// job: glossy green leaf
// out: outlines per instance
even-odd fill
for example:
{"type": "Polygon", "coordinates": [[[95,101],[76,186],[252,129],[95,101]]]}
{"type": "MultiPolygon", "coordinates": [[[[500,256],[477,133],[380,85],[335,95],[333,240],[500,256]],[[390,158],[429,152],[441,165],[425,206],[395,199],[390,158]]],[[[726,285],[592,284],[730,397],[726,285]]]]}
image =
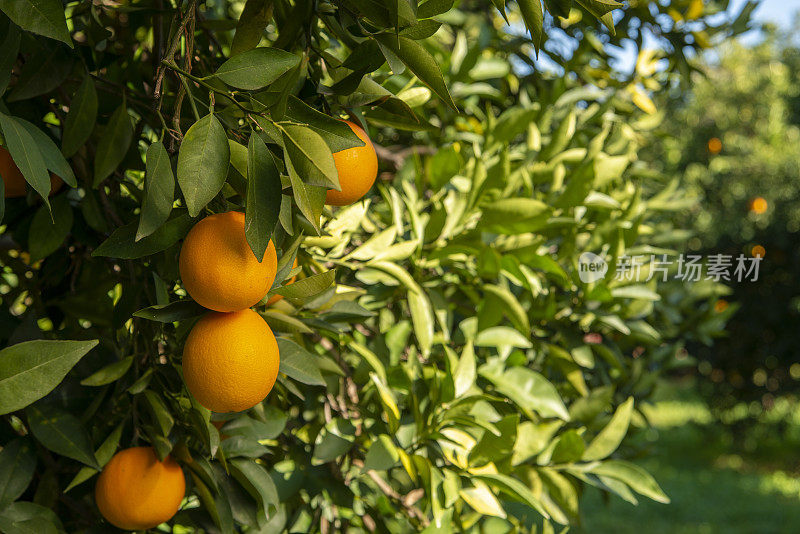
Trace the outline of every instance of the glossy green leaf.
{"type": "Polygon", "coordinates": [[[297,66],[300,61],[300,56],[276,48],[260,47],[246,51],[234,56],[221,65],[214,75],[230,86],[246,90],[255,90],[263,88],[275,81],[283,74],[297,66]]]}
{"type": "Polygon", "coordinates": [[[317,357],[292,341],[284,338],[277,338],[280,357],[280,371],[289,377],[302,383],[310,385],[325,385],[325,382],[320,372],[319,368],[314,361],[317,357]]]}
{"type": "Polygon", "coordinates": [[[80,382],[84,386],[102,386],[113,382],[125,375],[130,368],[133,361],[133,357],[129,356],[112,363],[102,368],[80,382]]]}
{"type": "MultiPolygon", "coordinates": [[[[95,452],[95,456],[100,467],[104,467],[111,459],[116,451],[119,444],[124,424],[120,423],[109,435],[95,452]]],[[[100,471],[94,468],[83,466],[64,490],[65,493],[74,487],[89,479],[100,471]]]]}
{"type": "Polygon", "coordinates": [[[40,35],[61,41],[73,48],[73,44],[67,26],[63,3],[59,0],[0,0],[0,8],[12,21],[23,29],[40,35]]]}
{"type": "Polygon", "coordinates": [[[26,121],[18,121],[27,131],[36,144],[47,168],[65,182],[72,187],[77,187],[77,180],[71,167],[62,154],[54,142],[41,130],[32,124],[26,121]]]}
{"type": "Polygon", "coordinates": [[[50,178],[45,161],[39,149],[38,145],[25,126],[23,120],[0,113],[0,128],[5,139],[5,144],[14,162],[20,170],[26,181],[41,197],[49,210],[49,201],[48,197],[51,187],[50,178]]]}
{"type": "Polygon", "coordinates": [[[90,350],[97,345],[98,341],[56,341],[36,340],[13,345],[0,351],[0,415],[21,409],[47,394],[57,386],[72,367],[90,350]]]}
{"type": "Polygon", "coordinates": [[[537,412],[543,417],[557,417],[564,420],[569,420],[569,414],[555,386],[542,375],[530,369],[522,367],[512,367],[501,374],[482,368],[479,373],[492,382],[499,393],[503,394],[513,401],[524,410],[537,412]]]}
{"type": "Polygon", "coordinates": [[[193,225],[195,221],[183,210],[175,210],[169,220],[150,235],[138,241],[135,240],[138,225],[136,221],[115,230],[91,255],[96,256],[103,256],[124,259],[135,259],[151,255],[164,250],[173,245],[185,236],[193,225]]]}
{"type": "Polygon", "coordinates": [[[589,461],[602,459],[613,453],[619,446],[627,432],[634,406],[634,397],[630,397],[618,407],[608,424],[598,433],[588,446],[583,455],[583,460],[589,461]]]}
{"type": "Polygon", "coordinates": [[[273,4],[273,0],[247,0],[239,18],[231,45],[231,55],[233,56],[254,48],[258,45],[267,26],[272,14],[273,4]]]}
{"type": "Polygon", "coordinates": [[[321,136],[310,128],[303,126],[286,123],[281,125],[284,147],[290,158],[295,170],[302,179],[305,184],[340,190],[338,175],[331,150],[321,136]]]}
{"type": "Polygon", "coordinates": [[[155,305],[135,312],[133,316],[164,323],[170,323],[199,316],[207,312],[207,310],[192,300],[181,300],[162,305],[155,305]]]}
{"type": "Polygon", "coordinates": [[[33,479],[37,461],[32,445],[28,439],[18,438],[6,443],[0,453],[0,511],[21,496],[33,479]]]}
{"type": "Polygon", "coordinates": [[[411,71],[449,106],[455,110],[456,106],[443,79],[438,63],[424,47],[415,41],[406,37],[389,34],[378,34],[373,37],[383,46],[387,48],[400,58],[411,71]]]}
{"type": "Polygon", "coordinates": [[[381,471],[385,471],[396,465],[399,459],[399,454],[390,436],[381,433],[372,443],[367,451],[364,461],[363,471],[374,470],[381,471]]]}
{"type": "Polygon", "coordinates": [[[230,151],[225,129],[212,113],[202,118],[188,129],[180,148],[177,167],[177,179],[185,198],[190,216],[195,217],[221,190],[226,178],[229,163],[230,151]]]}
{"type": "Polygon", "coordinates": [[[146,166],[144,196],[140,216],[140,220],[134,241],[138,241],[150,235],[168,220],[173,205],[175,188],[175,180],[169,156],[162,142],[156,141],[149,146],[145,156],[146,166]]]}
{"type": "Polygon", "coordinates": [[[104,129],[97,146],[94,164],[94,179],[93,184],[95,188],[105,179],[114,172],[124,159],[132,142],[134,130],[131,118],[124,103],[115,110],[104,129]]]}
{"type": "Polygon", "coordinates": [[[26,100],[51,92],[61,85],[72,70],[73,59],[60,45],[51,47],[43,47],[37,50],[24,65],[21,73],[15,85],[8,95],[7,100],[12,102],[26,100]]]}
{"type": "Polygon", "coordinates": [[[62,152],[67,157],[72,157],[90,137],[96,123],[98,107],[98,101],[94,81],[90,75],[86,74],[82,83],[73,97],[66,117],[62,142],[62,152]]]}
{"type": "Polygon", "coordinates": [[[588,471],[599,476],[606,476],[620,481],[626,484],[635,491],[657,502],[665,503],[669,503],[670,499],[665,494],[653,477],[645,470],[639,466],[630,462],[619,460],[608,460],[591,467],[588,471]]]}
{"type": "Polygon", "coordinates": [[[17,59],[19,51],[21,38],[21,33],[19,29],[16,25],[9,21],[8,27],[4,25],[5,35],[0,45],[0,97],[5,92],[11,79],[12,70],[13,66],[17,59]]]}
{"type": "Polygon", "coordinates": [[[292,299],[302,299],[314,296],[320,294],[331,286],[335,279],[335,270],[330,270],[301,279],[296,281],[291,284],[285,285],[271,291],[270,295],[277,294],[292,299]]]}
{"type": "Polygon", "coordinates": [[[34,260],[43,259],[59,248],[71,230],[73,222],[73,212],[68,200],[61,195],[52,202],[51,211],[44,207],[39,208],[33,218],[28,236],[30,256],[34,260]]]}
{"type": "Polygon", "coordinates": [[[78,461],[96,469],[100,468],[94,455],[89,437],[79,420],[71,414],[51,406],[31,405],[26,410],[26,416],[33,436],[46,448],[58,454],[78,461]]]}
{"type": "Polygon", "coordinates": [[[355,134],[349,126],[342,121],[320,112],[296,97],[290,94],[287,103],[285,118],[294,122],[304,124],[321,136],[332,152],[337,152],[355,147],[364,146],[364,142],[355,134]]]}
{"type": "Polygon", "coordinates": [[[261,138],[257,134],[252,133],[248,144],[246,210],[245,215],[245,235],[251,249],[258,260],[262,261],[279,217],[282,187],[279,172],[276,166],[272,155],[261,138]]]}

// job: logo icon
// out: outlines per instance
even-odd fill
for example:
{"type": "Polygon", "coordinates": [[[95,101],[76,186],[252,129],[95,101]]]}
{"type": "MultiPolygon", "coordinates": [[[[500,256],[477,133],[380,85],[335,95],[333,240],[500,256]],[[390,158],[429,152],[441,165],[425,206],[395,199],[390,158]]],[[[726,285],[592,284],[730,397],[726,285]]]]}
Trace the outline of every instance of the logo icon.
{"type": "Polygon", "coordinates": [[[591,283],[603,279],[608,271],[608,265],[606,261],[598,255],[591,252],[584,252],[579,257],[578,263],[580,280],[585,283],[591,283]]]}

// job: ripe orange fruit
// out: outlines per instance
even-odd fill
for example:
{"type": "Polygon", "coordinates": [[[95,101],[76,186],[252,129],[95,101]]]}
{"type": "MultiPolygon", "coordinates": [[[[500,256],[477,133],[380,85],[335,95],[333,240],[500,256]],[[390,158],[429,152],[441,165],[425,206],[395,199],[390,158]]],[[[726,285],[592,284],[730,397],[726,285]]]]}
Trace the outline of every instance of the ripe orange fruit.
{"type": "MultiPolygon", "coordinates": [[[[24,177],[17,165],[14,162],[8,150],[0,146],[0,178],[2,178],[4,185],[4,198],[16,198],[26,196],[26,182],[24,177]]],[[[62,187],[63,183],[61,178],[52,173],[50,174],[51,188],[50,195],[54,194],[62,187]]]]}
{"type": "Polygon", "coordinates": [[[713,155],[719,154],[722,150],[722,143],[720,139],[716,137],[712,137],[708,142],[707,146],[709,152],[713,155]]]}
{"type": "MultiPolygon", "coordinates": [[[[283,299],[283,295],[274,295],[269,298],[266,304],[267,306],[271,306],[282,299],[283,299]]],[[[298,278],[295,274],[284,286],[292,283],[298,278]]],[[[292,269],[297,268],[298,264],[296,256],[292,265],[292,269]]]]}
{"type": "Polygon", "coordinates": [[[768,208],[768,204],[767,200],[762,197],[757,197],[752,199],[749,207],[750,211],[758,215],[760,215],[766,212],[768,208]]]}
{"type": "Polygon", "coordinates": [[[183,473],[176,461],[168,456],[163,462],[158,460],[152,447],[132,447],[116,453],[103,469],[97,481],[95,489],[95,498],[98,508],[105,519],[119,528],[129,530],[145,530],[153,528],[173,517],[178,510],[185,493],[185,482],[183,473]]]}
{"type": "Polygon", "coordinates": [[[215,311],[228,312],[246,309],[258,303],[267,293],[273,284],[277,269],[277,257],[273,242],[269,242],[263,261],[259,263],[247,242],[244,231],[244,213],[233,211],[209,216],[197,223],[188,234],[181,249],[179,260],[179,268],[184,287],[191,297],[201,305],[215,311]]]}
{"type": "Polygon", "coordinates": [[[185,342],[182,365],[185,383],[189,391],[200,404],[214,412],[238,412],[248,409],[262,401],[272,389],[277,377],[280,360],[277,342],[270,328],[260,315],[249,309],[229,313],[208,313],[196,323],[185,342]]]}
{"type": "Polygon", "coordinates": [[[374,147],[366,133],[361,127],[351,121],[344,121],[351,129],[366,145],[359,147],[355,147],[333,153],[333,157],[338,174],[341,191],[327,190],[326,205],[343,206],[351,204],[362,198],[367,193],[374,183],[377,176],[378,166],[377,156],[374,147]]]}

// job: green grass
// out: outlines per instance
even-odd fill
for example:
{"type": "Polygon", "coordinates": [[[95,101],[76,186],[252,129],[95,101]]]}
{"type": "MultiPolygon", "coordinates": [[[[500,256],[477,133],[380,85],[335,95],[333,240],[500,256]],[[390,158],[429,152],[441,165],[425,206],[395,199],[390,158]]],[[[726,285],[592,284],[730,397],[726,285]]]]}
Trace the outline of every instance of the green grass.
{"type": "MultiPolygon", "coordinates": [[[[742,441],[751,445],[735,451],[729,430],[714,424],[708,408],[687,389],[669,389],[646,413],[655,427],[642,438],[651,445],[649,459],[638,462],[653,474],[671,499],[671,504],[663,505],[641,498],[637,507],[614,497],[605,501],[597,490],[588,489],[582,501],[584,527],[572,530],[579,533],[652,534],[681,533],[748,533],[760,534],[800,532],[800,478],[797,474],[800,445],[793,438],[797,435],[800,410],[796,402],[787,401],[770,412],[759,415],[757,423],[745,431],[742,441]]],[[[738,412],[752,412],[751,407],[737,407],[738,412]]],[[[736,412],[727,416],[735,419],[736,412]]]]}

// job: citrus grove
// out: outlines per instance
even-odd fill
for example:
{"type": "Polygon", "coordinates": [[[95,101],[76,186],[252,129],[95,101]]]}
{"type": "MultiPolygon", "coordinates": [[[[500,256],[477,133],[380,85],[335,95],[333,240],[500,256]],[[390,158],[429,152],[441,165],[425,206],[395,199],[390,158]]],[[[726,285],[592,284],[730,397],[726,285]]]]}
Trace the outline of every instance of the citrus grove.
{"type": "Polygon", "coordinates": [[[715,297],[721,290],[644,280],[614,280],[615,265],[631,254],[677,254],[688,232],[677,215],[695,201],[677,178],[662,175],[644,156],[661,119],[653,99],[692,69],[684,50],[746,30],[747,15],[720,21],[717,2],[663,2],[650,8],[609,1],[521,0],[515,2],[246,0],[0,1],[0,176],[4,188],[0,240],[2,310],[0,320],[0,532],[108,532],[113,529],[188,532],[543,532],[580,523],[580,496],[589,491],[669,502],[656,480],[633,460],[645,452],[638,432],[648,426],[643,406],[661,374],[691,362],[683,343],[716,335],[715,297]],[[641,53],[633,75],[616,72],[606,47],[633,38],[641,26],[660,29],[680,52],[641,53]],[[609,262],[607,278],[585,283],[578,276],[578,256],[590,250],[609,262]],[[547,44],[548,33],[557,31],[577,45],[568,59],[547,44]],[[565,72],[544,71],[535,59],[544,55],[565,72]]]}

